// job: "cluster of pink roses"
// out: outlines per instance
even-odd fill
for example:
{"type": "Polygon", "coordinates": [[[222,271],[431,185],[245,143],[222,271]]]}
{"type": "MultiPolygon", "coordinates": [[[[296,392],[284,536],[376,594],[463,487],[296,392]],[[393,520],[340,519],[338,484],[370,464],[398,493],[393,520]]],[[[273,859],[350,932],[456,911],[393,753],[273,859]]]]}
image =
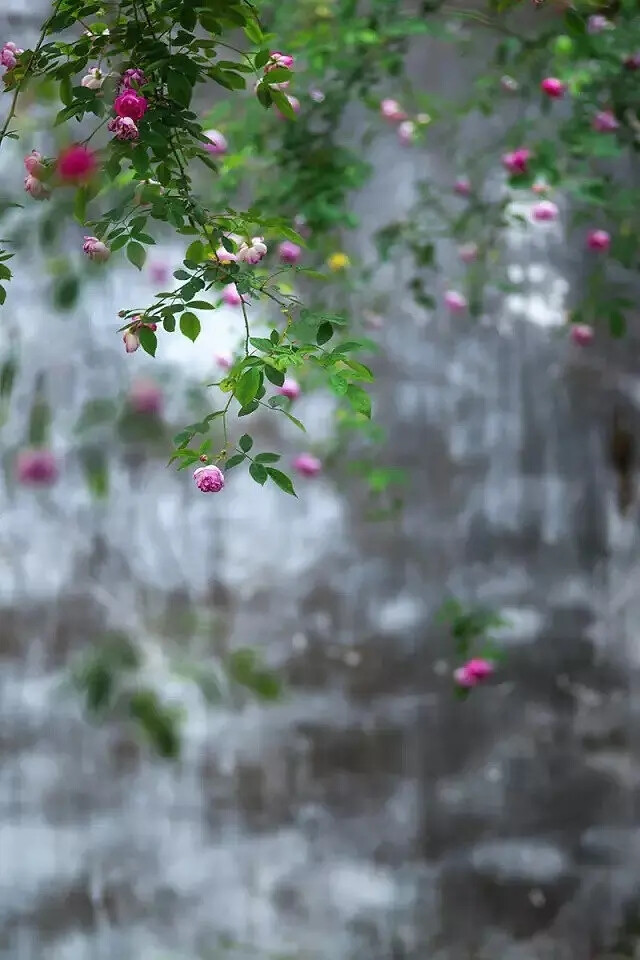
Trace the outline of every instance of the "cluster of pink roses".
{"type": "Polygon", "coordinates": [[[489,678],[494,673],[494,666],[492,662],[483,658],[473,658],[454,671],[454,679],[457,685],[463,689],[470,689],[489,678]]]}
{"type": "Polygon", "coordinates": [[[140,69],[131,68],[122,75],[120,86],[120,92],[114,101],[113,108],[116,116],[110,119],[107,125],[109,130],[117,139],[126,141],[139,139],[138,122],[142,119],[148,108],[148,100],[135,88],[146,84],[146,77],[140,69]]]}
{"type": "Polygon", "coordinates": [[[149,329],[154,333],[157,329],[157,325],[155,322],[149,323],[142,322],[141,316],[135,316],[131,324],[124,333],[122,338],[127,353],[133,353],[139,348],[140,344],[139,330],[144,327],[149,329]]]}
{"type": "Polygon", "coordinates": [[[12,42],[6,42],[0,51],[0,63],[8,71],[13,69],[17,64],[17,58],[25,51],[12,42]]]}
{"type": "Polygon", "coordinates": [[[24,180],[24,189],[33,199],[42,200],[46,199],[50,197],[50,191],[46,184],[42,179],[46,172],[42,156],[38,151],[34,150],[24,158],[24,164],[27,174],[24,180]]]}

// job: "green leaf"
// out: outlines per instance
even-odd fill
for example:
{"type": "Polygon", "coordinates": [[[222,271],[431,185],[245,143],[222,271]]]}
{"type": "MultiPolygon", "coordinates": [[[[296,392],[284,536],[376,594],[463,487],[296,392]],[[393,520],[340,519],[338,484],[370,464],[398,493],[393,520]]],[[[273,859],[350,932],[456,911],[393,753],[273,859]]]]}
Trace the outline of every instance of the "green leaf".
{"type": "Polygon", "coordinates": [[[185,336],[193,342],[196,340],[201,331],[201,325],[197,316],[189,311],[182,314],[180,321],[180,329],[183,335],[185,336]]]}
{"type": "Polygon", "coordinates": [[[188,303],[185,305],[191,310],[215,310],[215,305],[207,301],[196,300],[188,303]]]}
{"type": "Polygon", "coordinates": [[[246,459],[244,454],[235,454],[226,461],[225,466],[225,470],[229,470],[233,468],[241,463],[246,459]]]}
{"type": "Polygon", "coordinates": [[[303,423],[297,418],[288,411],[283,409],[281,410],[282,414],[302,431],[306,433],[306,429],[303,423]]]}
{"type": "Polygon", "coordinates": [[[297,120],[297,116],[288,99],[282,92],[271,87],[269,87],[268,92],[281,113],[289,119],[297,120]]]}
{"type": "Polygon", "coordinates": [[[316,337],[316,341],[318,345],[322,345],[330,340],[334,333],[332,324],[326,320],[319,326],[316,337]]]}
{"type": "Polygon", "coordinates": [[[241,408],[238,413],[238,417],[243,417],[249,415],[259,408],[259,403],[257,400],[253,400],[253,401],[246,405],[241,408]]]}
{"type": "Polygon", "coordinates": [[[194,240],[189,246],[185,254],[185,260],[189,260],[198,263],[204,262],[205,256],[205,248],[203,244],[200,240],[194,240]]]}
{"type": "Polygon", "coordinates": [[[370,419],[371,415],[371,399],[364,389],[353,384],[349,384],[346,395],[353,409],[357,412],[362,414],[366,417],[370,419]]]}
{"type": "Polygon", "coordinates": [[[79,282],[77,277],[68,273],[57,280],[53,293],[53,300],[56,307],[60,309],[69,309],[73,307],[77,300],[79,289],[79,282]]]}
{"type": "Polygon", "coordinates": [[[141,346],[147,353],[153,357],[155,357],[157,346],[157,338],[155,333],[147,327],[143,326],[137,331],[141,346]]]}
{"type": "Polygon", "coordinates": [[[261,485],[265,484],[268,478],[268,476],[266,468],[256,461],[250,465],[249,471],[250,475],[255,482],[261,485]]]}
{"type": "Polygon", "coordinates": [[[283,372],[271,366],[266,362],[264,370],[266,378],[272,383],[277,386],[282,386],[284,382],[285,377],[283,372]]]}
{"type": "Polygon", "coordinates": [[[329,385],[334,393],[339,396],[344,396],[347,392],[349,384],[345,378],[339,374],[332,374],[329,378],[329,385]]]}
{"type": "Polygon", "coordinates": [[[262,463],[274,463],[280,461],[280,455],[273,453],[268,452],[264,452],[259,454],[255,456],[255,462],[262,463]]]}
{"type": "Polygon", "coordinates": [[[278,487],[289,495],[296,496],[292,481],[285,473],[273,467],[267,467],[266,471],[269,476],[278,487]]]}
{"type": "Polygon", "coordinates": [[[167,86],[170,97],[183,107],[187,107],[190,105],[193,89],[192,85],[188,77],[184,74],[172,70],[168,72],[167,81],[167,86]]]}
{"type": "Polygon", "coordinates": [[[127,246],[126,252],[128,260],[141,271],[145,263],[147,254],[144,247],[139,243],[135,241],[131,241],[127,246]]]}
{"type": "Polygon", "coordinates": [[[251,436],[245,433],[240,439],[238,443],[241,450],[245,453],[249,452],[253,445],[253,440],[251,436]]]}
{"type": "Polygon", "coordinates": [[[261,386],[262,378],[259,370],[251,369],[244,373],[236,385],[234,392],[236,398],[243,408],[253,401],[261,386]]]}

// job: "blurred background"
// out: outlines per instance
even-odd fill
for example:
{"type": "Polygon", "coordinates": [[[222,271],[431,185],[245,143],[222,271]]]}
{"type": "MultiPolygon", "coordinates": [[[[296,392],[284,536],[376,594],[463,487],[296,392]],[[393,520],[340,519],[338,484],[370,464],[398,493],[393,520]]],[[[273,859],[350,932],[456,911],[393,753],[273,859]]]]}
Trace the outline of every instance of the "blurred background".
{"type": "MultiPolygon", "coordinates": [[[[621,347],[597,341],[586,354],[561,336],[570,287],[583,283],[588,267],[555,223],[542,232],[506,234],[509,276],[518,289],[504,292],[478,322],[423,309],[405,295],[413,270],[400,256],[374,269],[370,291],[384,303],[374,331],[374,418],[388,430],[380,460],[405,472],[401,509],[376,523],[363,484],[343,467],[297,483],[298,500],[235,473],[220,498],[201,497],[188,474],[165,468],[172,433],[211,410],[205,384],[217,376],[214,355],[235,348],[243,318],[231,307],[220,307],[196,343],[166,337],[156,359],[124,353],[114,317],[118,305],[148,299],[184,256],[180,244],[160,241],[140,275],[124,262],[85,276],[77,296],[69,296],[67,267],[55,261],[81,234],[58,237],[53,257],[34,245],[17,261],[0,327],[3,375],[12,379],[11,404],[5,402],[0,489],[0,952],[1,960],[258,960],[590,960],[633,955],[640,891],[637,617],[640,603],[635,504],[622,513],[610,445],[617,416],[635,438],[639,390],[632,337],[621,347]],[[452,695],[453,646],[436,613],[448,596],[495,610],[506,622],[495,635],[507,657],[494,682],[461,703],[452,695]],[[49,441],[62,467],[58,484],[38,493],[15,484],[12,461],[46,407],[53,409],[49,441]],[[136,667],[136,726],[99,713],[106,687],[136,667]],[[241,686],[259,695],[239,695],[222,663],[241,686]],[[180,712],[180,750],[172,723],[180,712]]],[[[354,257],[373,263],[375,231],[411,210],[425,168],[435,185],[452,181],[451,155],[434,140],[402,153],[389,133],[368,148],[373,174],[349,204],[360,223],[347,242],[354,257]]],[[[436,92],[473,78],[483,51],[454,62],[435,42],[423,40],[408,51],[409,74],[436,92]]],[[[296,404],[315,450],[332,445],[333,402],[309,390],[296,404]]],[[[29,45],[47,3],[2,0],[0,34],[29,45]]],[[[288,461],[301,450],[296,426],[265,418],[251,432],[288,461]]],[[[2,150],[4,189],[21,191],[21,153],[2,150]]],[[[495,121],[465,130],[467,151],[482,153],[495,134],[495,121]]],[[[346,119],[355,139],[366,120],[356,106],[346,119]]],[[[350,293],[353,312],[365,307],[350,293]]]]}

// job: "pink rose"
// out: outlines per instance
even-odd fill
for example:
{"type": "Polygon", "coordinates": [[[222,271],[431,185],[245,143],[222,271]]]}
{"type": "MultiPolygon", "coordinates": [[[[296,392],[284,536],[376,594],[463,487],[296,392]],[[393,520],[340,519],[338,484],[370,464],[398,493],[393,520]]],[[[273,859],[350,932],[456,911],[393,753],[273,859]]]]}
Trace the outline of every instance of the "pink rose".
{"type": "Polygon", "coordinates": [[[553,77],[546,77],[541,83],[541,90],[551,98],[556,99],[563,97],[566,88],[565,87],[564,83],[557,78],[553,77]]]}
{"type": "Polygon", "coordinates": [[[267,247],[262,237],[253,237],[250,244],[243,242],[238,251],[237,260],[241,262],[245,262],[252,265],[256,265],[267,253],[267,247]]]}
{"type": "Polygon", "coordinates": [[[278,246],[278,251],[280,259],[283,263],[292,264],[296,264],[300,258],[302,253],[301,247],[295,243],[287,240],[285,240],[278,246]]]}
{"type": "Polygon", "coordinates": [[[392,122],[401,122],[407,119],[407,114],[396,100],[390,98],[382,99],[380,106],[381,115],[386,119],[392,122]]]}
{"type": "Polygon", "coordinates": [[[39,179],[46,171],[46,169],[42,162],[42,156],[37,150],[31,150],[33,151],[24,158],[24,165],[28,174],[39,179]]]}
{"type": "Polygon", "coordinates": [[[125,90],[117,96],[113,104],[116,114],[120,117],[128,117],[135,121],[139,121],[144,115],[148,107],[148,102],[145,97],[140,94],[134,89],[130,88],[125,90]]]}
{"type": "Polygon", "coordinates": [[[502,163],[511,175],[526,174],[528,163],[531,157],[531,151],[527,148],[518,148],[517,150],[510,152],[502,156],[502,163]]]}
{"type": "Polygon", "coordinates": [[[227,140],[221,132],[214,129],[205,131],[204,135],[208,138],[209,143],[205,144],[204,149],[208,152],[214,155],[223,155],[227,152],[228,146],[227,140]]]}
{"type": "Polygon", "coordinates": [[[113,133],[116,139],[124,141],[137,140],[139,137],[139,130],[134,120],[129,117],[116,117],[109,120],[107,126],[108,130],[113,133]]]}
{"type": "Polygon", "coordinates": [[[467,177],[458,177],[454,184],[454,192],[460,196],[466,197],[470,195],[472,189],[470,181],[467,177]]]}
{"type": "Polygon", "coordinates": [[[135,412],[140,414],[157,416],[161,414],[163,403],[163,396],[162,391],[158,384],[151,380],[140,380],[133,384],[129,396],[129,403],[131,407],[135,412]]]}
{"type": "Polygon", "coordinates": [[[224,476],[221,470],[216,466],[212,464],[196,468],[193,475],[196,485],[201,492],[210,493],[220,492],[224,486],[224,476]]]}
{"type": "Polygon", "coordinates": [[[218,366],[222,369],[226,370],[230,370],[233,364],[233,359],[231,355],[227,352],[221,353],[214,354],[214,360],[218,366]]]}
{"type": "Polygon", "coordinates": [[[468,306],[467,301],[463,294],[452,290],[447,290],[444,295],[444,301],[449,310],[454,313],[464,312],[468,306]]]}
{"type": "Polygon", "coordinates": [[[126,353],[130,354],[131,353],[136,352],[140,345],[140,341],[136,332],[131,328],[124,332],[122,339],[125,346],[126,353]]]}
{"type": "Polygon", "coordinates": [[[57,462],[53,453],[45,449],[32,449],[19,451],[16,462],[16,472],[18,481],[24,485],[42,486],[52,484],[57,479],[59,471],[57,462]]]}
{"type": "Polygon", "coordinates": [[[283,384],[278,388],[277,393],[291,400],[295,400],[300,396],[301,390],[300,386],[296,380],[292,378],[285,378],[283,384]]]}
{"type": "Polygon", "coordinates": [[[534,220],[540,222],[549,221],[553,221],[557,219],[559,212],[557,205],[551,201],[547,200],[543,200],[533,206],[531,211],[531,215],[534,220]]]}
{"type": "Polygon", "coordinates": [[[34,200],[44,200],[50,198],[50,191],[45,184],[34,176],[30,175],[27,175],[24,180],[24,189],[34,200]]]}
{"type": "Polygon", "coordinates": [[[464,263],[470,263],[476,260],[478,255],[478,245],[473,242],[461,245],[458,249],[458,255],[464,263]]]}
{"type": "Polygon", "coordinates": [[[135,68],[128,68],[122,75],[120,82],[120,88],[130,89],[135,85],[139,87],[145,85],[147,81],[146,77],[142,70],[135,68]]]}
{"type": "Polygon", "coordinates": [[[309,453],[302,453],[295,458],[292,463],[293,468],[301,475],[307,477],[315,477],[322,471],[322,463],[318,458],[309,453]]]}
{"type": "Polygon", "coordinates": [[[611,240],[610,234],[606,230],[596,229],[589,232],[587,236],[587,245],[590,250],[601,252],[607,252],[610,246],[611,240]]]}
{"type": "Polygon", "coordinates": [[[222,294],[222,298],[225,303],[230,306],[236,307],[242,305],[242,297],[238,291],[235,283],[230,283],[224,287],[222,294]]]}
{"type": "Polygon", "coordinates": [[[570,334],[572,342],[580,347],[589,345],[594,340],[594,331],[592,327],[586,324],[575,324],[571,326],[570,334]]]}
{"type": "Polygon", "coordinates": [[[399,124],[397,134],[398,132],[398,138],[403,145],[409,145],[414,142],[415,134],[415,123],[410,120],[405,120],[399,124]]]}
{"type": "Polygon", "coordinates": [[[619,123],[612,111],[608,110],[603,111],[599,111],[595,116],[593,120],[593,126],[596,131],[601,132],[613,132],[619,128],[619,123]]]}
{"type": "Polygon", "coordinates": [[[465,688],[472,688],[492,675],[494,671],[494,667],[490,660],[479,658],[469,660],[466,664],[454,671],[454,678],[458,686],[465,688]]]}
{"type": "Polygon", "coordinates": [[[96,154],[85,146],[76,144],[71,146],[60,153],[57,162],[57,172],[62,180],[69,183],[85,182],[95,173],[97,166],[96,154]]]}

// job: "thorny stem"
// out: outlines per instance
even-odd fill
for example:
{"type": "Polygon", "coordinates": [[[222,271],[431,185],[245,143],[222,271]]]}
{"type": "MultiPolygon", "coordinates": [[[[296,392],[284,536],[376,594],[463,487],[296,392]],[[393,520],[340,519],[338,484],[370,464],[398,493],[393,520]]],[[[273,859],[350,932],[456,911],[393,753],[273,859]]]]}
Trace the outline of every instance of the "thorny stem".
{"type": "Polygon", "coordinates": [[[247,313],[246,309],[246,305],[243,296],[241,299],[241,306],[243,315],[245,330],[245,355],[249,356],[249,347],[250,331],[247,313]]]}

